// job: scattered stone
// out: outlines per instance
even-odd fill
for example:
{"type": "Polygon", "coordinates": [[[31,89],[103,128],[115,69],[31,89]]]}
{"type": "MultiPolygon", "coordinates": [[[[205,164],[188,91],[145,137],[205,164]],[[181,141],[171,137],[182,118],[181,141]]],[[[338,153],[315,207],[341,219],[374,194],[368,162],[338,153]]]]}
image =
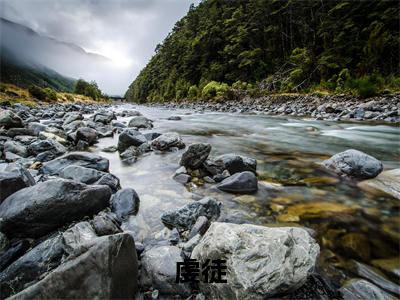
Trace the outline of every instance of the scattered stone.
{"type": "Polygon", "coordinates": [[[124,220],[130,215],[136,215],[139,209],[140,200],[135,190],[131,188],[125,188],[120,190],[112,196],[111,200],[112,210],[116,215],[119,219],[124,220]]]}
{"type": "Polygon", "coordinates": [[[122,232],[120,225],[120,223],[117,217],[114,213],[110,212],[105,212],[103,211],[96,215],[91,222],[92,226],[94,229],[97,235],[101,236],[119,233],[122,232]]]}
{"type": "Polygon", "coordinates": [[[211,145],[209,144],[197,143],[198,144],[193,144],[188,147],[188,148],[183,154],[180,161],[180,165],[193,170],[198,169],[208,157],[211,151],[211,145]]]}
{"type": "Polygon", "coordinates": [[[171,133],[165,133],[158,137],[152,141],[151,146],[155,149],[161,151],[166,151],[174,147],[181,149],[185,147],[185,145],[182,140],[179,134],[178,134],[174,132],[169,132],[171,133]]]}
{"type": "Polygon", "coordinates": [[[63,242],[65,251],[70,255],[76,256],[88,250],[93,244],[93,242],[98,238],[93,228],[88,221],[83,221],[85,222],[80,222],[74,225],[62,233],[63,242]]]}
{"type": "Polygon", "coordinates": [[[88,143],[89,145],[93,145],[97,140],[97,132],[96,130],[89,127],[80,127],[76,132],[76,142],[80,141],[81,140],[88,143]]]}
{"type": "Polygon", "coordinates": [[[256,173],[257,163],[258,162],[254,159],[234,154],[225,154],[218,157],[214,160],[217,163],[221,163],[224,165],[224,169],[227,169],[231,175],[241,172],[248,171],[255,173],[256,173]]]}
{"type": "Polygon", "coordinates": [[[257,179],[253,172],[245,171],[246,172],[237,173],[225,179],[217,185],[217,188],[221,190],[226,192],[237,193],[255,193],[258,189],[258,184],[257,179]]]}
{"type": "Polygon", "coordinates": [[[11,244],[0,256],[0,271],[2,271],[5,269],[12,263],[20,257],[30,248],[31,244],[29,241],[24,239],[25,240],[19,240],[15,242],[11,243],[11,244]]]}
{"type": "Polygon", "coordinates": [[[99,179],[107,173],[99,171],[95,169],[83,167],[76,165],[69,165],[61,170],[58,175],[62,178],[69,179],[80,182],[86,184],[92,184],[99,180],[99,179]]]}
{"type": "Polygon", "coordinates": [[[342,287],[340,289],[341,294],[344,300],[354,300],[369,299],[390,300],[394,300],[396,299],[375,285],[365,280],[361,279],[353,279],[349,281],[342,287]]]}
{"type": "Polygon", "coordinates": [[[125,151],[125,150],[131,146],[135,146],[137,147],[146,142],[147,142],[147,140],[145,136],[138,131],[133,129],[126,129],[119,135],[118,144],[118,150],[121,152],[125,151]]]}
{"type": "Polygon", "coordinates": [[[0,127],[4,127],[6,129],[18,127],[23,127],[22,119],[11,111],[9,110],[0,110],[0,127]]]}
{"type": "Polygon", "coordinates": [[[31,186],[35,184],[35,181],[28,170],[19,164],[12,163],[10,164],[0,164],[0,203],[12,194],[23,188],[31,186]]]}
{"type": "Polygon", "coordinates": [[[109,146],[102,149],[101,151],[106,152],[112,153],[117,151],[118,149],[116,146],[112,145],[113,146],[109,146]]]}
{"type": "Polygon", "coordinates": [[[134,117],[130,120],[128,125],[129,127],[142,128],[151,129],[153,126],[153,122],[149,119],[143,116],[137,116],[135,117],[134,117]]]}

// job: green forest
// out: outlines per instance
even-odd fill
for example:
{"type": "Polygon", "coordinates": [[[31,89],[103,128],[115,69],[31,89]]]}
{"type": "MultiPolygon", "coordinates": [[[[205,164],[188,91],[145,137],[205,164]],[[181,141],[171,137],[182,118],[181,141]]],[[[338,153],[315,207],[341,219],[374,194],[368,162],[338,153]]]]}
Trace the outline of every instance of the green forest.
{"type": "Polygon", "coordinates": [[[368,97],[384,91],[395,91],[400,89],[399,65],[399,1],[305,0],[301,1],[293,0],[286,1],[274,0],[204,0],[197,6],[191,6],[186,16],[176,23],[173,29],[163,42],[156,47],[154,55],[130,86],[125,96],[128,100],[137,102],[166,101],[186,99],[224,99],[236,96],[234,91],[243,90],[254,97],[272,93],[326,91],[334,93],[350,92],[362,97],[368,97]]]}

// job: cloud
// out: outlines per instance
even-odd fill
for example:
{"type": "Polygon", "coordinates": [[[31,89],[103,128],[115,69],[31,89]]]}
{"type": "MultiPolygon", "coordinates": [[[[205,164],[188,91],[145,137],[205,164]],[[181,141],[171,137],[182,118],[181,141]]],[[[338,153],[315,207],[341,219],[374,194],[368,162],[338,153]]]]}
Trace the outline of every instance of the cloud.
{"type": "MultiPolygon", "coordinates": [[[[111,94],[123,94],[130,84],[154,53],[155,46],[164,39],[178,20],[186,14],[191,3],[197,4],[199,0],[65,0],[0,0],[0,6],[1,16],[14,22],[22,24],[31,28],[40,34],[62,41],[75,44],[90,52],[94,52],[110,58],[114,66],[109,70],[110,74],[99,74],[94,70],[88,70],[88,74],[94,77],[85,79],[99,81],[99,85],[102,89],[111,94]]],[[[74,62],[65,56],[63,63],[70,64],[70,69],[74,66],[74,62]]],[[[70,76],[73,74],[64,74],[70,76]]]]}

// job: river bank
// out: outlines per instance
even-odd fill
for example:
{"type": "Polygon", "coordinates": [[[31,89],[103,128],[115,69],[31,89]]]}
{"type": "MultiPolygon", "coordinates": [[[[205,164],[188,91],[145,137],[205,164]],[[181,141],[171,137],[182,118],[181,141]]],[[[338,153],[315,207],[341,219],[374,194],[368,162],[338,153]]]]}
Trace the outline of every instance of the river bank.
{"type": "Polygon", "coordinates": [[[1,111],[0,123],[3,128],[0,132],[1,236],[1,264],[0,283],[3,294],[29,298],[39,297],[44,289],[53,299],[67,294],[76,298],[106,297],[132,298],[135,292],[145,299],[170,298],[187,299],[230,298],[251,280],[242,298],[278,297],[282,299],[308,299],[322,296],[371,298],[374,294],[389,298],[398,294],[398,246],[399,178],[398,146],[400,134],[397,127],[388,125],[358,124],[292,117],[162,108],[134,105],[59,104],[32,108],[16,105],[1,111]],[[222,290],[218,284],[176,284],[176,263],[190,257],[202,263],[214,258],[207,249],[226,261],[229,272],[228,282],[222,290]],[[108,284],[90,284],[88,278],[108,284]],[[350,167],[340,168],[342,158],[350,167]],[[354,148],[369,155],[347,151],[354,148]]]}
{"type": "Polygon", "coordinates": [[[205,101],[190,101],[153,104],[146,104],[149,106],[159,106],[171,109],[187,109],[201,111],[262,113],[274,115],[287,116],[310,117],[320,120],[331,120],[338,121],[342,120],[351,121],[372,121],[394,123],[400,123],[400,94],[383,95],[366,99],[360,99],[347,95],[340,95],[273,95],[259,98],[243,97],[239,100],[219,102],[205,101]]]}

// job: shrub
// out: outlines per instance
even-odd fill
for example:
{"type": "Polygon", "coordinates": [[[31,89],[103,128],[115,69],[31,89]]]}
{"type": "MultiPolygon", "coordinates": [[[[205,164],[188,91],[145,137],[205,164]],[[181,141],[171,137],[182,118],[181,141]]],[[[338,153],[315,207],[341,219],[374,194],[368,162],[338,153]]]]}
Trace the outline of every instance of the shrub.
{"type": "Polygon", "coordinates": [[[102,94],[95,81],[93,81],[89,83],[82,79],[80,79],[76,82],[75,87],[75,93],[90,97],[94,100],[101,98],[102,94]]]}
{"type": "Polygon", "coordinates": [[[56,91],[51,88],[48,87],[43,90],[46,95],[46,99],[47,101],[51,100],[53,101],[57,101],[57,95],[56,91]]]}
{"type": "Polygon", "coordinates": [[[45,90],[35,85],[31,85],[28,90],[31,95],[39,100],[45,101],[47,96],[45,90]]]}
{"type": "Polygon", "coordinates": [[[72,95],[68,94],[66,94],[65,97],[68,101],[73,102],[74,101],[74,97],[72,95]]]}
{"type": "Polygon", "coordinates": [[[191,99],[195,99],[197,98],[199,94],[199,90],[197,86],[196,85],[192,85],[192,87],[191,85],[188,91],[188,98],[191,99]]]}
{"type": "Polygon", "coordinates": [[[378,84],[373,82],[369,76],[365,76],[360,78],[351,80],[349,81],[348,86],[353,90],[356,95],[362,98],[366,98],[371,97],[376,95],[378,91],[378,84]]]}
{"type": "Polygon", "coordinates": [[[214,81],[212,81],[205,85],[202,91],[202,97],[206,98],[207,99],[213,99],[220,100],[226,97],[229,90],[229,86],[225,83],[221,83],[214,81]]]}

